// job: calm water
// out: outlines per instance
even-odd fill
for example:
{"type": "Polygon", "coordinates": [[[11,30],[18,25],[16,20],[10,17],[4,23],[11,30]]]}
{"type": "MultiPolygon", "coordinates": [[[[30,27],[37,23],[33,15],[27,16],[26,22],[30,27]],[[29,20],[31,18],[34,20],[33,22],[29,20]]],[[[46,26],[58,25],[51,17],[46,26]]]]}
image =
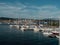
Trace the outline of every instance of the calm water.
{"type": "Polygon", "coordinates": [[[0,25],[0,45],[58,45],[59,40],[56,38],[50,38],[46,37],[41,33],[43,32],[38,32],[36,33],[32,31],[27,31],[23,32],[20,30],[14,28],[10,28],[9,25],[0,25]]]}

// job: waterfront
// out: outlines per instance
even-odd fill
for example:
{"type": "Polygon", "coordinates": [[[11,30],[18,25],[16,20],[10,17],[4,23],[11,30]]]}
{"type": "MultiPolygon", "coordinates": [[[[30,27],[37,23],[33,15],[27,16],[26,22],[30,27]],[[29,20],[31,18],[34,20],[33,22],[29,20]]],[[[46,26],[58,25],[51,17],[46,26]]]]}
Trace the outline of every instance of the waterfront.
{"type": "Polygon", "coordinates": [[[32,31],[26,31],[22,32],[21,30],[14,28],[10,28],[9,25],[0,25],[0,45],[58,45],[59,43],[59,39],[57,38],[50,38],[46,37],[41,33],[43,32],[36,32],[36,33],[32,31]]]}

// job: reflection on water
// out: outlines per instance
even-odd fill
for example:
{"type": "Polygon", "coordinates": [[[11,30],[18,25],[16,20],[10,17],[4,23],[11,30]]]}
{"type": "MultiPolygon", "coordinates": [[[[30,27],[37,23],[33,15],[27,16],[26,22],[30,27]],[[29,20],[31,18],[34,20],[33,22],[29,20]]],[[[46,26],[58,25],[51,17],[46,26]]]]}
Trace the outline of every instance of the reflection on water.
{"type": "Polygon", "coordinates": [[[43,32],[38,32],[36,33],[32,31],[27,31],[23,32],[20,30],[18,30],[14,28],[10,28],[9,25],[0,25],[0,45],[58,45],[58,39],[54,38],[43,37],[45,36],[41,33],[43,32]]]}

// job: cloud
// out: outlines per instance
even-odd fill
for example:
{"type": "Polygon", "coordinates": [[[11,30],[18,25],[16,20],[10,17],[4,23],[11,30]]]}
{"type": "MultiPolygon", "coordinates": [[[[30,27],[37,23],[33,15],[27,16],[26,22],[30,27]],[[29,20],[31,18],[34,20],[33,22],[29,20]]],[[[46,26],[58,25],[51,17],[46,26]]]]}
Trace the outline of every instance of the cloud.
{"type": "Polygon", "coordinates": [[[6,4],[7,5],[0,5],[0,11],[1,9],[0,14],[2,16],[15,17],[20,17],[18,16],[23,17],[31,17],[29,16],[34,15],[35,9],[32,9],[32,8],[19,3],[15,5],[14,6],[6,4]]]}
{"type": "Polygon", "coordinates": [[[41,17],[42,16],[46,18],[51,17],[53,18],[56,17],[56,19],[59,15],[60,17],[60,9],[55,6],[51,5],[46,5],[48,6],[44,5],[46,6],[41,6],[39,11],[38,11],[41,17]]]}
{"type": "Polygon", "coordinates": [[[8,17],[6,16],[11,17],[17,17],[21,14],[19,14],[23,8],[24,8],[26,7],[22,5],[18,6],[16,6],[18,5],[14,6],[7,4],[2,5],[1,3],[0,8],[0,14],[1,16],[5,16],[8,17]]]}
{"type": "Polygon", "coordinates": [[[23,18],[48,18],[53,17],[51,18],[56,17],[60,17],[60,10],[57,6],[53,5],[49,5],[37,6],[33,6],[29,5],[29,6],[19,3],[13,3],[15,4],[9,3],[0,3],[0,16],[10,17],[17,18],[21,17],[21,18],[25,17],[23,18]]]}

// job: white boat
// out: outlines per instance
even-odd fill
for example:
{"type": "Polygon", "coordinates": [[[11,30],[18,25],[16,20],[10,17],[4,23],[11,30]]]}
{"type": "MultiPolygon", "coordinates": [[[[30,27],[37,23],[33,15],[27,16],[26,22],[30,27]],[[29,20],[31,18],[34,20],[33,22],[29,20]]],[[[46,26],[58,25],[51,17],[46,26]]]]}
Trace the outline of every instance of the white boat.
{"type": "Polygon", "coordinates": [[[34,32],[38,32],[40,29],[36,26],[32,29],[34,29],[34,32]]]}
{"type": "Polygon", "coordinates": [[[52,33],[59,36],[59,32],[55,30],[56,31],[52,31],[52,33]]]}
{"type": "Polygon", "coordinates": [[[28,29],[30,27],[27,25],[22,25],[20,29],[23,31],[28,29]]]}
{"type": "Polygon", "coordinates": [[[19,29],[19,25],[10,25],[11,28],[14,27],[18,29],[19,29]]]}
{"type": "Polygon", "coordinates": [[[38,32],[40,29],[38,27],[34,25],[31,25],[30,24],[29,29],[33,29],[35,31],[33,32],[38,32]]]}
{"type": "Polygon", "coordinates": [[[48,36],[52,34],[51,32],[43,32],[44,37],[45,36],[48,36]]]}
{"type": "Polygon", "coordinates": [[[57,36],[56,37],[60,39],[60,36],[55,35],[57,36]]]}
{"type": "Polygon", "coordinates": [[[40,29],[36,27],[38,26],[32,25],[22,25],[21,28],[21,30],[26,31],[31,31],[38,32],[39,30],[40,29]]]}
{"type": "Polygon", "coordinates": [[[52,34],[51,30],[52,32],[52,28],[41,28],[42,31],[44,36],[48,36],[52,34]]]}
{"type": "Polygon", "coordinates": [[[24,30],[25,29],[23,24],[22,26],[21,24],[21,30],[24,30]]]}

